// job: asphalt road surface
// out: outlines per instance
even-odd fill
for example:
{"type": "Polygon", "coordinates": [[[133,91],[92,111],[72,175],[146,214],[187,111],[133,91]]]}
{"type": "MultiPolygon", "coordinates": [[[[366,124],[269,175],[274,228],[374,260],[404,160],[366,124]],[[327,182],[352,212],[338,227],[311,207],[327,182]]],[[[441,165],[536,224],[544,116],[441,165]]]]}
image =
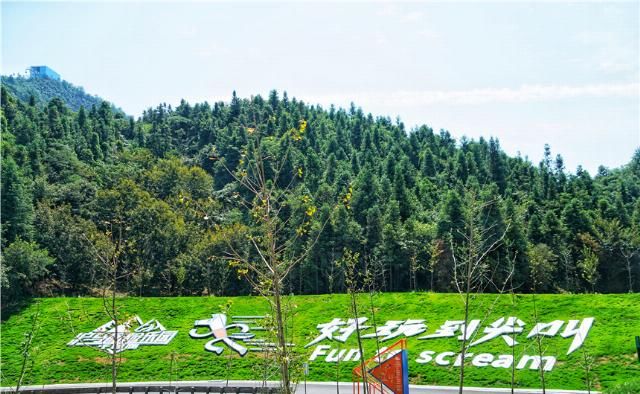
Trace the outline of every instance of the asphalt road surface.
{"type": "MultiPolygon", "coordinates": [[[[161,386],[194,387],[210,386],[215,387],[254,387],[263,385],[261,381],[231,381],[214,380],[210,381],[155,382],[118,383],[119,386],[161,386]]],[[[353,394],[353,387],[350,382],[306,382],[302,382],[297,385],[296,394],[353,394]]],[[[110,383],[97,383],[93,384],[66,384],[31,386],[25,386],[21,390],[36,390],[44,392],[65,389],[65,393],[73,393],[74,389],[87,388],[110,387],[110,383]]],[[[458,393],[458,388],[449,386],[432,386],[410,385],[410,394],[451,394],[458,393]]],[[[465,394],[511,393],[511,389],[481,388],[470,387],[463,390],[465,394]]],[[[547,394],[586,394],[586,391],[566,390],[554,390],[546,389],[547,394]]],[[[515,392],[519,394],[536,394],[543,392],[538,389],[516,389],[515,392]]],[[[0,392],[14,392],[8,387],[1,387],[0,392]]],[[[275,382],[269,382],[268,386],[273,386],[275,382]]],[[[82,393],[88,393],[84,389],[82,393]]],[[[595,390],[590,392],[596,394],[595,390]]],[[[153,391],[148,394],[155,394],[153,391]]]]}

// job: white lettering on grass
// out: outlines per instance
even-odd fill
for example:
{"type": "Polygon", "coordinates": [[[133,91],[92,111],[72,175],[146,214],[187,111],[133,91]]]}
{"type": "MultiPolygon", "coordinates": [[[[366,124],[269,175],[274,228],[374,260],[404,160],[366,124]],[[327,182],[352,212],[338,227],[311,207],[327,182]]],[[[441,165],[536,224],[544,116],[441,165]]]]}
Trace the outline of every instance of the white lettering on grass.
{"type": "Polygon", "coordinates": [[[513,363],[513,356],[509,355],[499,355],[497,360],[493,361],[491,364],[492,367],[497,368],[510,368],[513,363]]]}
{"type": "Polygon", "coordinates": [[[567,338],[572,336],[576,336],[575,337],[571,344],[567,354],[569,354],[578,349],[582,344],[586,338],[589,331],[595,319],[593,318],[584,318],[581,324],[579,320],[569,320],[569,322],[565,329],[561,334],[562,338],[567,338]],[[579,327],[577,327],[579,323],[579,327]]]}
{"type": "MultiPolygon", "coordinates": [[[[464,360],[471,359],[471,365],[478,367],[510,368],[514,365],[514,360],[513,356],[508,354],[495,356],[489,353],[482,353],[474,355],[473,353],[465,353],[464,360]]],[[[420,353],[415,362],[419,364],[425,364],[433,361],[436,365],[443,366],[461,367],[463,360],[462,355],[451,352],[446,352],[438,353],[434,351],[428,350],[420,353]],[[452,363],[453,356],[455,359],[452,363]]],[[[543,370],[548,371],[552,370],[556,362],[556,358],[552,356],[524,355],[517,361],[516,369],[522,370],[523,369],[538,370],[542,364],[543,370]]]]}
{"type": "Polygon", "coordinates": [[[350,349],[347,353],[342,361],[356,361],[360,360],[360,351],[357,349],[350,349]]]}
{"type": "MultiPolygon", "coordinates": [[[[461,366],[462,362],[462,355],[460,354],[459,353],[453,365],[454,366],[458,367],[461,366]]],[[[467,359],[473,357],[474,354],[472,353],[465,353],[464,359],[466,360],[467,359]]]]}
{"type": "Polygon", "coordinates": [[[433,355],[437,352],[433,351],[423,351],[415,361],[418,363],[422,364],[427,363],[433,360],[433,355]]]}
{"type": "Polygon", "coordinates": [[[310,361],[314,361],[317,357],[326,355],[328,350],[332,347],[328,345],[318,345],[314,350],[309,359],[310,361]]]}
{"type": "Polygon", "coordinates": [[[544,365],[543,370],[547,371],[551,371],[556,362],[556,358],[551,356],[547,356],[541,357],[537,355],[530,356],[525,354],[520,360],[515,369],[525,369],[528,362],[531,362],[529,369],[539,369],[541,361],[544,360],[544,365]]]}
{"type": "Polygon", "coordinates": [[[435,357],[435,361],[437,365],[445,366],[450,365],[450,361],[446,360],[445,361],[445,357],[450,357],[455,355],[455,353],[453,352],[444,352],[439,354],[435,357]]]}
{"type": "Polygon", "coordinates": [[[330,345],[317,345],[313,351],[308,360],[310,361],[314,361],[320,357],[322,361],[330,363],[340,362],[347,361],[357,361],[361,359],[361,355],[358,349],[332,349],[330,345]]]}
{"type": "Polygon", "coordinates": [[[326,362],[337,362],[341,360],[345,354],[347,350],[343,349],[338,351],[337,349],[333,349],[327,356],[325,359],[326,362]]]}
{"type": "Polygon", "coordinates": [[[486,353],[482,353],[475,356],[472,361],[472,365],[479,367],[485,367],[489,365],[494,360],[494,356],[492,354],[486,353]]]}

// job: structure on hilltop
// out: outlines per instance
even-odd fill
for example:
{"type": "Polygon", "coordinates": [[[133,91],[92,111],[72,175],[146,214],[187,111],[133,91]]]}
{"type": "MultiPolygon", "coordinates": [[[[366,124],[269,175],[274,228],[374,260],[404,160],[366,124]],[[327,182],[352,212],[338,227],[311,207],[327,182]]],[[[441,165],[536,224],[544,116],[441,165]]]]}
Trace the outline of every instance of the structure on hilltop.
{"type": "Polygon", "coordinates": [[[31,66],[29,69],[29,73],[31,78],[42,78],[51,79],[59,81],[62,79],[59,74],[50,68],[46,66],[31,66]]]}

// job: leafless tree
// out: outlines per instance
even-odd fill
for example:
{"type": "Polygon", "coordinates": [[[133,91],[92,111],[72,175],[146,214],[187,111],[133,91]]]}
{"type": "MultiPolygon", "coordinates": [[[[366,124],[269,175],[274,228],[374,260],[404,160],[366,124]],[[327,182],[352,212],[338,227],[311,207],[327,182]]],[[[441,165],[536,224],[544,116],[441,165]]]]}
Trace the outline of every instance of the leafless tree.
{"type": "Polygon", "coordinates": [[[356,329],[355,329],[360,357],[360,365],[363,390],[364,394],[368,392],[367,376],[365,364],[365,360],[359,324],[360,314],[358,304],[358,295],[360,291],[359,283],[362,278],[360,277],[358,267],[360,257],[359,253],[353,253],[351,250],[345,249],[342,257],[339,262],[340,267],[344,270],[345,282],[350,301],[350,309],[352,317],[355,321],[356,329]]]}
{"type": "Polygon", "coordinates": [[[118,287],[121,281],[129,276],[121,264],[121,256],[123,252],[123,247],[126,242],[124,239],[124,223],[118,220],[112,220],[114,221],[105,223],[107,227],[106,235],[110,242],[106,243],[99,240],[91,240],[85,236],[85,240],[89,243],[99,264],[102,275],[102,279],[100,289],[102,301],[103,309],[113,323],[112,348],[107,350],[110,357],[111,373],[112,393],[115,394],[117,389],[117,379],[118,369],[120,361],[119,347],[125,343],[120,336],[125,334],[119,331],[119,326],[124,322],[119,313],[117,301],[118,287]]]}
{"type": "Polygon", "coordinates": [[[497,209],[497,201],[493,200],[486,202],[479,201],[473,192],[468,192],[466,198],[466,210],[464,214],[464,230],[459,232],[462,242],[457,246],[451,240],[451,248],[454,267],[453,266],[454,284],[462,299],[464,311],[464,325],[462,329],[462,340],[460,354],[462,362],[460,367],[459,382],[459,393],[463,394],[464,382],[464,361],[467,348],[467,328],[469,320],[471,297],[473,293],[480,292],[489,284],[493,284],[493,274],[496,272],[491,270],[487,261],[488,255],[500,246],[509,228],[508,224],[502,229],[498,230],[495,225],[487,225],[484,212],[491,208],[497,209]]]}
{"type": "Polygon", "coordinates": [[[594,357],[590,354],[586,345],[582,346],[582,358],[581,362],[583,369],[585,373],[585,382],[588,393],[591,393],[592,385],[593,384],[592,379],[591,372],[593,367],[594,361],[594,357]]]}
{"type": "Polygon", "coordinates": [[[634,258],[640,254],[640,235],[636,233],[631,229],[624,229],[621,234],[621,240],[618,246],[619,251],[625,260],[625,267],[627,272],[628,284],[628,293],[634,293],[633,282],[633,267],[632,263],[634,258]]]}
{"type": "Polygon", "coordinates": [[[292,357],[287,340],[287,324],[288,312],[282,302],[285,281],[290,273],[309,254],[327,222],[322,223],[314,238],[310,241],[304,242],[310,231],[311,223],[316,213],[314,199],[308,194],[295,190],[296,182],[303,177],[304,171],[301,167],[292,170],[286,165],[290,163],[291,146],[303,138],[307,123],[301,119],[297,128],[293,128],[286,134],[280,137],[262,135],[256,127],[246,127],[248,143],[242,154],[235,170],[231,170],[222,158],[221,162],[242,189],[234,193],[234,197],[250,216],[252,223],[246,234],[246,239],[250,248],[242,249],[230,242],[228,254],[224,257],[229,259],[239,274],[247,278],[254,290],[266,298],[269,302],[273,313],[277,346],[276,353],[277,362],[280,367],[280,381],[284,394],[290,394],[292,390],[291,365],[292,357]]]}
{"type": "Polygon", "coordinates": [[[40,327],[40,304],[39,301],[36,305],[36,311],[31,317],[31,324],[28,332],[24,333],[24,339],[20,346],[21,363],[20,368],[20,372],[16,383],[15,392],[19,392],[30,369],[30,364],[32,365],[34,358],[34,353],[35,349],[33,345],[38,331],[40,327]]]}
{"type": "Polygon", "coordinates": [[[429,250],[429,258],[428,265],[430,273],[430,291],[434,292],[434,279],[436,270],[441,256],[444,251],[445,244],[441,239],[437,239],[430,242],[428,246],[429,250]]]}
{"type": "MultiPolygon", "coordinates": [[[[542,335],[535,335],[535,343],[537,354],[542,357],[544,353],[543,340],[542,335]]],[[[546,394],[546,389],[545,372],[542,363],[539,364],[538,370],[540,378],[542,393],[546,394]]],[[[536,326],[539,322],[539,316],[537,308],[536,297],[536,290],[534,289],[532,293],[533,307],[533,311],[534,323],[536,326]]]]}
{"type": "MultiPolygon", "coordinates": [[[[509,269],[511,273],[508,279],[509,287],[508,285],[509,298],[511,302],[512,307],[515,309],[517,297],[516,299],[515,288],[513,282],[513,274],[515,271],[515,263],[517,255],[517,252],[511,253],[508,252],[508,257],[507,255],[509,269]]],[[[511,393],[514,394],[515,392],[515,385],[516,365],[514,361],[511,365],[510,378],[510,385],[511,393]]],[[[512,360],[515,360],[515,346],[511,346],[511,352],[512,360]]],[[[515,338],[516,334],[515,329],[511,334],[513,344],[516,342],[515,338]]],[[[507,249],[510,250],[510,245],[507,245],[507,249]]]]}
{"type": "MultiPolygon", "coordinates": [[[[531,268],[530,273],[532,285],[532,290],[533,316],[535,325],[539,324],[539,315],[537,307],[537,292],[542,286],[548,282],[551,276],[553,267],[557,257],[548,246],[541,244],[529,247],[528,254],[531,268]]],[[[535,335],[535,344],[537,353],[541,358],[544,352],[543,343],[543,339],[541,335],[535,335]]],[[[542,393],[546,393],[545,371],[541,362],[538,369],[539,371],[542,393]]]]}
{"type": "MultiPolygon", "coordinates": [[[[374,332],[378,333],[378,328],[376,316],[376,310],[374,298],[378,291],[376,283],[377,283],[376,276],[381,275],[374,267],[374,269],[365,270],[364,285],[368,291],[369,295],[369,308],[371,316],[372,327],[374,332]]],[[[381,354],[380,339],[376,334],[375,338],[376,346],[376,354],[381,354]]]]}

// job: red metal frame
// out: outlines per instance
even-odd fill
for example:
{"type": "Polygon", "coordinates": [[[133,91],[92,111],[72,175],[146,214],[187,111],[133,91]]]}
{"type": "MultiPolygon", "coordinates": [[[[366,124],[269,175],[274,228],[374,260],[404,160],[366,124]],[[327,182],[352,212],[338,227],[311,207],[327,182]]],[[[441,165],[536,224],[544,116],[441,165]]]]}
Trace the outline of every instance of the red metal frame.
{"type": "Polygon", "coordinates": [[[353,394],[386,394],[390,393],[399,394],[407,394],[408,389],[407,385],[408,374],[406,362],[406,340],[402,339],[382,351],[364,362],[364,373],[363,373],[361,364],[354,368],[352,374],[353,394]],[[383,380],[386,382],[392,382],[396,390],[384,384],[383,380]],[[388,360],[395,356],[399,356],[400,352],[402,357],[398,357],[394,360],[388,360]],[[366,382],[367,390],[363,387],[366,382]]]}

